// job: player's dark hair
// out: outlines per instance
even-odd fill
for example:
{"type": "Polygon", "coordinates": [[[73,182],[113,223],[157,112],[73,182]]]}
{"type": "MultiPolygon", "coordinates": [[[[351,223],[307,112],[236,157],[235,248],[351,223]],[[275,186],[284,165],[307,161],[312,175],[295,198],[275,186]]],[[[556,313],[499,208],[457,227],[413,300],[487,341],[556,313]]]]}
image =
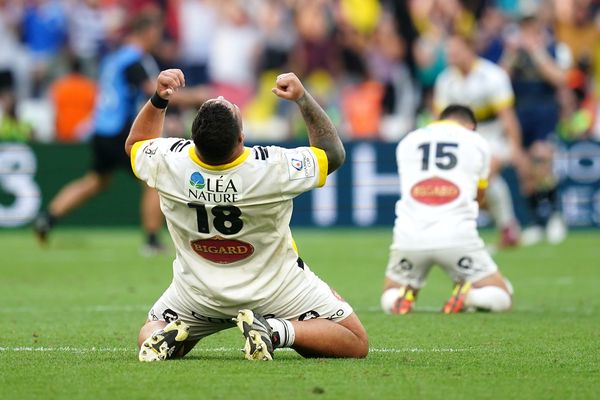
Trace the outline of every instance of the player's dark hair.
{"type": "Polygon", "coordinates": [[[468,107],[463,105],[455,104],[451,104],[444,109],[441,113],[439,118],[440,120],[449,119],[453,118],[462,120],[473,124],[474,128],[478,125],[474,114],[472,110],[468,107]]]}
{"type": "Polygon", "coordinates": [[[240,122],[232,110],[222,103],[217,101],[208,101],[203,104],[198,111],[192,125],[192,138],[199,154],[204,161],[213,164],[221,164],[227,161],[233,152],[238,142],[241,132],[240,122]]]}

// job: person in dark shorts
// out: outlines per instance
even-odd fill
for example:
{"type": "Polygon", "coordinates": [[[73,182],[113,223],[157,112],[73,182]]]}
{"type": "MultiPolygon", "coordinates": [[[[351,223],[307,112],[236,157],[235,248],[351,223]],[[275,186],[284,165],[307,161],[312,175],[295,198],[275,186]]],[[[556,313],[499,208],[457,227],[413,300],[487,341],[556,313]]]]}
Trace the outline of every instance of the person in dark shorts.
{"type": "MultiPolygon", "coordinates": [[[[151,13],[141,13],[132,20],[129,32],[122,46],[115,51],[106,56],[100,67],[99,86],[93,120],[93,135],[91,142],[93,159],[91,169],[83,176],[65,185],[51,201],[46,210],[40,213],[34,222],[34,229],[37,236],[42,243],[46,242],[50,231],[59,220],[81,205],[107,188],[115,171],[120,168],[130,171],[130,161],[123,152],[124,144],[134,119],[143,101],[154,92],[153,80],[160,70],[149,52],[161,41],[162,23],[160,17],[151,13]]],[[[146,235],[146,244],[142,250],[146,253],[153,254],[162,250],[157,234],[163,223],[163,218],[160,208],[158,195],[154,189],[144,186],[141,203],[142,224],[146,235]]],[[[178,105],[198,104],[202,101],[196,98],[195,93],[180,91],[173,104],[178,105]]]]}

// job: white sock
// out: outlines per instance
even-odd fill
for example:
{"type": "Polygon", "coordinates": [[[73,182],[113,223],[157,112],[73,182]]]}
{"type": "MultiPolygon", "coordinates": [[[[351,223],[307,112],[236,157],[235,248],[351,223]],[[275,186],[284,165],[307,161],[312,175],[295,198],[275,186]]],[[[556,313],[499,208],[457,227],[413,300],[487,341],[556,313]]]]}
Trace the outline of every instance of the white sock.
{"type": "Polygon", "coordinates": [[[395,303],[400,296],[402,292],[402,288],[389,288],[383,292],[380,302],[382,310],[387,314],[391,314],[395,303]]]}
{"type": "Polygon", "coordinates": [[[510,295],[504,290],[496,286],[485,286],[480,288],[471,288],[469,291],[465,300],[465,306],[468,308],[473,307],[490,311],[497,312],[506,311],[510,309],[512,303],[510,295]]]}
{"type": "Polygon", "coordinates": [[[516,220],[509,187],[503,177],[498,175],[490,179],[487,191],[487,198],[488,208],[497,226],[502,227],[506,226],[516,220]]]}
{"type": "Polygon", "coordinates": [[[267,321],[273,330],[273,331],[277,333],[279,337],[279,343],[274,343],[275,348],[291,347],[295,340],[295,331],[293,326],[290,321],[284,319],[276,318],[268,318],[267,321]]]}

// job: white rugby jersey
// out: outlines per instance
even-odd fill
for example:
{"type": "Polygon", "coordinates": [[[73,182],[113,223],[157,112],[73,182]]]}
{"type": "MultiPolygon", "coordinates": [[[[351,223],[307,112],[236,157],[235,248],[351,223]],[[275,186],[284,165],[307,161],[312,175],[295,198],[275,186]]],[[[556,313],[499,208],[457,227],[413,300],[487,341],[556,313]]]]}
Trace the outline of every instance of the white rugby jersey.
{"type": "Polygon", "coordinates": [[[479,246],[484,245],[477,232],[476,220],[478,213],[478,205],[476,200],[477,188],[486,186],[490,165],[490,150],[486,140],[476,132],[469,130],[450,120],[436,122],[408,134],[397,146],[396,153],[401,188],[401,198],[396,204],[396,216],[392,248],[403,250],[423,250],[475,245],[479,246]]]}
{"type": "Polygon", "coordinates": [[[435,82],[433,103],[435,111],[439,113],[450,104],[458,104],[467,106],[472,109],[479,123],[479,130],[484,134],[490,129],[501,129],[497,116],[498,112],[505,108],[514,105],[514,94],[508,74],[500,67],[487,59],[479,58],[465,77],[457,67],[448,67],[439,75],[435,82]]]}
{"type": "Polygon", "coordinates": [[[192,141],[178,138],[158,138],[136,143],[131,150],[132,167],[137,177],[158,190],[162,210],[166,218],[168,228],[176,249],[176,257],[173,263],[173,283],[201,305],[214,309],[233,307],[253,306],[273,297],[302,270],[296,265],[298,257],[289,226],[293,206],[292,199],[303,192],[324,185],[327,174],[327,159],[323,150],[312,147],[286,149],[274,146],[246,148],[241,156],[229,164],[216,166],[206,164],[198,158],[192,141]]]}

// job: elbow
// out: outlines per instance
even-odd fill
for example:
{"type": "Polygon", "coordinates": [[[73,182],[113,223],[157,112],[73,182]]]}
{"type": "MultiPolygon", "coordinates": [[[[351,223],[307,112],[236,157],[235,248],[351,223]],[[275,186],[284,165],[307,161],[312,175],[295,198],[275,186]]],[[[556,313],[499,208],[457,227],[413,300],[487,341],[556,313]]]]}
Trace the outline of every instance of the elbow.
{"type": "Polygon", "coordinates": [[[133,143],[130,139],[131,133],[126,140],[125,142],[124,149],[125,152],[128,157],[130,156],[132,147],[133,147],[134,141],[133,143]]]}
{"type": "Polygon", "coordinates": [[[328,174],[331,174],[342,166],[344,162],[346,157],[346,153],[344,148],[341,142],[339,146],[335,151],[327,152],[328,162],[328,174]]]}

